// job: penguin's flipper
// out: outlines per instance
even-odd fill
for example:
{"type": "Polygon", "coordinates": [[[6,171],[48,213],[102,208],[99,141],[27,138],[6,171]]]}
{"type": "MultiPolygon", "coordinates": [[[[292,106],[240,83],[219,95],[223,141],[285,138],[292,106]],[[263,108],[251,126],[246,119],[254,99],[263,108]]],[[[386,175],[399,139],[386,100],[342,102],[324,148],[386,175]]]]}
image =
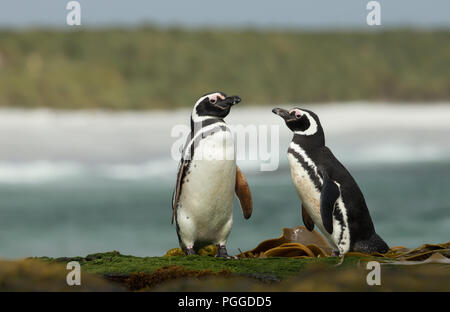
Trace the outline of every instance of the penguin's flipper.
{"type": "Polygon", "coordinates": [[[184,170],[187,166],[188,162],[183,159],[181,159],[178,172],[177,179],[175,187],[172,198],[172,211],[173,209],[172,218],[172,225],[174,222],[176,214],[176,210],[181,192],[181,183],[184,176],[184,170]]]}
{"type": "Polygon", "coordinates": [[[302,216],[303,222],[306,227],[309,231],[313,231],[315,225],[312,219],[305,208],[303,204],[302,205],[302,216]]]}
{"type": "Polygon", "coordinates": [[[247,182],[245,177],[241,171],[239,167],[236,166],[236,177],[235,190],[236,194],[239,199],[242,211],[245,219],[251,218],[250,217],[252,213],[252,199],[250,190],[247,182]]]}
{"type": "Polygon", "coordinates": [[[330,178],[325,170],[319,170],[323,178],[323,184],[320,199],[320,210],[321,214],[322,222],[326,230],[332,235],[333,229],[333,212],[336,202],[340,195],[340,191],[338,187],[334,181],[330,178]]]}

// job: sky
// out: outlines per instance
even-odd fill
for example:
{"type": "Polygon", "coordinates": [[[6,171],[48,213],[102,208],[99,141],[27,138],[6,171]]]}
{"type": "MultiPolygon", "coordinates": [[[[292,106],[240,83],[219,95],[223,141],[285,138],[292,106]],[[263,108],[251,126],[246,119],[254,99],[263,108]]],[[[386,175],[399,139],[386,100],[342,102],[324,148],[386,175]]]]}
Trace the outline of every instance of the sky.
{"type": "MultiPolygon", "coordinates": [[[[164,27],[169,26],[188,27],[192,28],[201,27],[238,28],[242,27],[261,28],[309,29],[368,28],[366,21],[368,0],[260,0],[256,1],[230,0],[225,1],[207,0],[167,0],[163,1],[141,0],[79,0],[81,7],[81,27],[134,26],[144,24],[152,24],[164,27]]],[[[381,7],[381,27],[445,28],[450,30],[450,0],[379,0],[381,7]]],[[[0,28],[66,27],[66,5],[70,0],[0,0],[0,28]]]]}

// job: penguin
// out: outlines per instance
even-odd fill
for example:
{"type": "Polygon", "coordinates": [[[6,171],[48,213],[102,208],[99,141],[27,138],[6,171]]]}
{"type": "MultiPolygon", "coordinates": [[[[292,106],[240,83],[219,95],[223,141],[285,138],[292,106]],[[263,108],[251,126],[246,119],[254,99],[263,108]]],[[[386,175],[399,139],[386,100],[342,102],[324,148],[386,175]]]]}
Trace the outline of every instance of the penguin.
{"type": "Polygon", "coordinates": [[[294,135],[288,149],[288,159],[291,170],[291,175],[294,185],[302,203],[302,215],[303,221],[308,230],[313,231],[315,224],[328,240],[333,250],[332,255],[341,256],[350,251],[355,251],[370,254],[374,252],[385,253],[390,248],[376,232],[363,194],[358,185],[350,173],[337,159],[325,144],[324,132],[318,117],[315,113],[305,109],[295,108],[289,110],[274,108],[271,112],[283,118],[288,128],[292,131],[294,135]]]}
{"type": "Polygon", "coordinates": [[[176,229],[180,246],[186,255],[194,255],[201,248],[207,245],[214,244],[218,246],[217,257],[230,258],[227,252],[226,245],[227,238],[231,230],[233,221],[233,213],[234,193],[238,197],[245,219],[251,218],[252,210],[252,200],[250,190],[245,177],[236,164],[234,143],[231,131],[224,119],[229,113],[232,106],[239,103],[241,99],[237,96],[228,97],[222,92],[214,92],[200,97],[194,105],[191,116],[191,131],[184,146],[178,169],[177,179],[172,198],[172,223],[176,223],[176,229]]]}

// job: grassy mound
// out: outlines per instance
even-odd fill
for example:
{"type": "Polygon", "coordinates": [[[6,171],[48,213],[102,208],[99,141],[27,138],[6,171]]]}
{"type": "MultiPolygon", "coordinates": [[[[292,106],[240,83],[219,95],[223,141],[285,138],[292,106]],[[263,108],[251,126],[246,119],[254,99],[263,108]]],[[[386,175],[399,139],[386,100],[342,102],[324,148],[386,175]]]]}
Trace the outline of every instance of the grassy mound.
{"type": "MultiPolygon", "coordinates": [[[[335,264],[339,262],[339,258],[335,257],[300,259],[296,259],[281,257],[261,258],[225,259],[208,256],[181,256],[159,257],[139,257],[128,255],[123,255],[115,251],[111,252],[93,254],[85,257],[63,258],[38,258],[48,262],[60,262],[64,263],[72,261],[78,261],[85,272],[99,274],[105,276],[121,276],[128,275],[135,272],[142,272],[151,273],[161,267],[174,266],[181,266],[188,270],[209,270],[213,272],[218,272],[227,270],[234,274],[249,275],[255,274],[268,275],[282,278],[293,275],[301,271],[306,264],[317,263],[335,264]]],[[[354,263],[359,258],[349,257],[345,259],[346,263],[354,263]]]]}
{"type": "Polygon", "coordinates": [[[217,247],[213,245],[207,246],[198,251],[198,255],[184,256],[180,248],[172,248],[162,257],[137,257],[129,255],[123,255],[116,251],[92,254],[85,257],[63,258],[38,258],[43,261],[50,264],[78,261],[85,273],[96,274],[123,285],[130,290],[168,290],[181,291],[202,290],[231,291],[260,290],[306,291],[329,290],[373,290],[366,283],[366,266],[369,261],[377,261],[386,273],[395,277],[388,278],[388,286],[383,290],[422,290],[420,285],[424,283],[424,290],[433,290],[450,289],[450,285],[445,283],[445,278],[450,278],[450,242],[439,244],[427,244],[411,249],[400,246],[393,247],[386,253],[363,254],[358,252],[349,252],[342,258],[329,256],[331,251],[322,235],[315,231],[310,232],[303,225],[292,228],[282,228],[282,236],[265,240],[249,251],[240,253],[237,258],[227,259],[214,257],[217,253],[217,247]],[[299,279],[310,279],[307,284],[302,283],[298,284],[299,279]],[[444,283],[429,283],[443,279],[444,283]]]}
{"type": "Polygon", "coordinates": [[[207,256],[135,257],[114,252],[108,252],[73,258],[39,258],[43,262],[52,264],[79,261],[84,272],[99,275],[109,280],[120,284],[130,290],[175,291],[450,291],[450,263],[425,263],[414,265],[407,265],[403,262],[359,254],[346,256],[342,264],[338,265],[340,259],[336,257],[300,258],[277,257],[261,258],[223,259],[207,256]],[[366,281],[367,274],[366,263],[372,260],[380,261],[382,286],[369,286],[366,281]]]}

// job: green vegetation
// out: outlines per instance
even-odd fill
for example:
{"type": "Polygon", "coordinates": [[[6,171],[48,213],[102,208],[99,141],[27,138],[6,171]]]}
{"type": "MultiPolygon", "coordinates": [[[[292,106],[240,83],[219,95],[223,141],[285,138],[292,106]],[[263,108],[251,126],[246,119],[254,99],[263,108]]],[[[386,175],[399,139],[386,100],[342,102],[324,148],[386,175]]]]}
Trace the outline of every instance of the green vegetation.
{"type": "MultiPolygon", "coordinates": [[[[317,263],[332,264],[338,263],[339,259],[335,257],[300,259],[274,257],[270,258],[225,259],[206,256],[181,256],[159,257],[139,257],[128,255],[123,255],[117,252],[108,252],[89,255],[85,257],[65,258],[38,258],[42,260],[52,262],[61,262],[78,261],[85,272],[103,275],[124,275],[136,272],[143,272],[150,273],[159,268],[166,266],[182,266],[188,270],[210,270],[214,272],[218,272],[224,270],[228,270],[236,274],[265,274],[277,277],[282,278],[294,275],[298,273],[303,269],[305,265],[317,263]]],[[[345,263],[355,263],[360,259],[355,257],[349,257],[345,259],[345,263]]]]}
{"type": "MultiPolygon", "coordinates": [[[[337,266],[339,259],[335,257],[305,258],[263,258],[221,259],[207,256],[136,257],[113,252],[92,254],[85,257],[63,258],[40,258],[27,261],[34,263],[47,264],[49,268],[41,267],[44,272],[53,272],[59,264],[62,271],[65,267],[65,263],[78,260],[84,272],[83,279],[87,277],[95,282],[94,278],[103,277],[111,282],[107,287],[122,287],[127,290],[174,291],[449,291],[449,263],[440,252],[447,253],[444,249],[430,257],[435,262],[410,263],[406,265],[393,259],[357,254],[346,256],[343,263],[337,266]],[[366,261],[377,260],[382,263],[382,287],[367,285],[366,279],[369,272],[366,267],[366,261]]],[[[97,283],[89,283],[89,287],[97,287],[97,283]]],[[[62,283],[55,279],[57,285],[62,283]]]]}
{"type": "Polygon", "coordinates": [[[429,101],[450,99],[450,31],[432,32],[394,31],[367,33],[313,33],[207,30],[186,31],[175,29],[164,30],[148,27],[134,30],[46,31],[0,31],[0,106],[25,107],[136,109],[171,108],[191,105],[198,96],[209,91],[220,90],[239,95],[249,104],[255,104],[365,100],[429,101]]]}

